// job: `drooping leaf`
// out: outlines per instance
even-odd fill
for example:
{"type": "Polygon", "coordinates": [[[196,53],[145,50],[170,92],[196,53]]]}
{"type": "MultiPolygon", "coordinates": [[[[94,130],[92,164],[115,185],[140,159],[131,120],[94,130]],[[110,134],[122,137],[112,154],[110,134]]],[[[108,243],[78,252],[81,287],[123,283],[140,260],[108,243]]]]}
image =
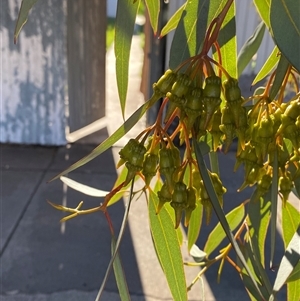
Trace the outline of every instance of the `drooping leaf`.
{"type": "Polygon", "coordinates": [[[213,18],[217,17],[218,13],[222,10],[227,1],[223,0],[217,1],[213,1],[205,0],[201,1],[195,0],[191,0],[186,2],[187,3],[182,13],[181,18],[176,29],[171,47],[170,54],[170,60],[169,65],[171,69],[175,69],[180,63],[192,56],[198,53],[201,49],[202,41],[204,40],[205,34],[206,29],[212,20],[213,18]]]}
{"type": "MultiPolygon", "coordinates": [[[[219,222],[213,230],[211,231],[204,248],[204,252],[206,252],[208,256],[209,255],[219,246],[226,236],[226,235],[222,226],[219,222]]],[[[232,231],[236,229],[239,226],[243,219],[245,215],[245,207],[243,203],[242,204],[237,207],[236,207],[226,215],[226,219],[232,231]]]]}
{"type": "Polygon", "coordinates": [[[168,21],[161,31],[160,35],[160,39],[161,38],[166,35],[173,30],[176,29],[177,26],[181,17],[183,11],[186,5],[186,3],[184,3],[173,15],[168,21]]]}
{"type": "Polygon", "coordinates": [[[242,73],[243,71],[249,63],[254,55],[256,54],[261,44],[264,35],[265,29],[265,23],[261,22],[257,27],[254,32],[252,36],[248,39],[242,47],[239,53],[237,65],[238,65],[238,78],[242,73]]]}
{"type": "MultiPolygon", "coordinates": [[[[132,180],[131,183],[130,195],[129,200],[127,206],[125,206],[125,209],[122,222],[116,242],[114,239],[114,232],[109,220],[108,219],[109,226],[113,241],[112,240],[111,247],[112,255],[107,268],[103,279],[95,300],[96,301],[100,301],[101,296],[104,290],[105,285],[107,281],[112,267],[115,268],[114,261],[115,263],[116,258],[118,258],[119,262],[118,261],[116,265],[117,271],[117,275],[120,286],[122,290],[126,290],[127,285],[126,282],[125,276],[122,271],[123,271],[122,267],[120,267],[121,263],[118,251],[119,249],[120,243],[123,237],[124,233],[128,220],[128,216],[130,209],[133,196],[134,180],[132,180]]],[[[128,297],[125,294],[124,298],[128,297]]],[[[129,299],[123,299],[126,300],[130,300],[130,296],[129,299]]],[[[106,213],[107,217],[108,213],[106,213]]]]}
{"type": "MultiPolygon", "coordinates": [[[[298,262],[298,263],[295,267],[293,271],[287,280],[288,286],[288,291],[289,289],[289,284],[292,282],[296,283],[298,288],[298,292],[297,296],[299,296],[300,294],[300,287],[299,283],[300,277],[300,262],[298,262]]],[[[290,299],[293,300],[295,299],[290,299]]]]}
{"type": "Polygon", "coordinates": [[[62,176],[61,178],[60,176],[60,180],[64,183],[69,187],[86,195],[88,195],[94,197],[104,197],[110,192],[97,189],[94,188],[83,184],[71,179],[67,177],[62,176]]]}
{"type": "Polygon", "coordinates": [[[256,282],[255,278],[252,273],[247,264],[239,246],[235,239],[233,234],[227,221],[224,213],[219,203],[217,195],[210,177],[208,173],[206,165],[198,143],[193,136],[193,144],[197,161],[198,167],[206,189],[208,195],[211,201],[214,210],[218,218],[220,223],[222,226],[227,237],[231,243],[233,248],[237,255],[242,265],[245,269],[249,276],[258,294],[263,298],[262,292],[256,282]]]}
{"type": "Polygon", "coordinates": [[[167,280],[171,292],[174,300],[182,301],[187,300],[186,284],[182,257],[176,232],[174,228],[174,223],[169,214],[165,210],[161,210],[159,214],[156,214],[156,208],[159,201],[157,195],[152,191],[150,191],[149,204],[149,212],[150,226],[155,248],[167,280]]]}
{"type": "Polygon", "coordinates": [[[300,72],[300,42],[299,44],[300,37],[300,33],[299,2],[292,0],[272,0],[270,10],[270,23],[272,30],[274,39],[277,45],[280,50],[284,55],[289,62],[300,72]]]}
{"type": "Polygon", "coordinates": [[[160,0],[145,0],[150,20],[151,25],[153,29],[155,36],[157,33],[158,23],[160,8],[160,0]]]}
{"type": "Polygon", "coordinates": [[[203,211],[203,205],[199,202],[197,202],[197,206],[196,207],[192,213],[191,217],[189,222],[187,240],[188,238],[188,250],[190,250],[197,240],[199,236],[202,223],[203,211]]]}
{"type": "MultiPolygon", "coordinates": [[[[300,212],[292,205],[288,202],[286,202],[285,206],[282,207],[282,225],[284,245],[286,249],[298,227],[300,223],[300,212]]],[[[287,280],[287,290],[288,300],[294,301],[298,301],[300,294],[300,262],[298,262],[293,271],[287,280]]]]}
{"type": "MultiPolygon", "coordinates": [[[[125,274],[123,268],[119,252],[117,252],[116,255],[115,259],[113,263],[113,267],[119,294],[121,301],[129,301],[131,300],[129,292],[125,274]]],[[[116,240],[114,236],[112,236],[111,246],[111,250],[112,256],[116,251],[116,240]]]]}
{"type": "Polygon", "coordinates": [[[38,0],[22,0],[21,6],[19,12],[17,22],[15,26],[14,35],[14,43],[16,43],[20,32],[23,26],[24,26],[28,19],[28,15],[33,6],[35,5],[38,0]]]}
{"type": "Polygon", "coordinates": [[[271,0],[253,0],[254,3],[256,7],[257,11],[259,14],[262,20],[264,21],[268,28],[270,28],[270,10],[271,0]]]}
{"type": "Polygon", "coordinates": [[[126,134],[142,117],[145,113],[157,100],[157,99],[153,97],[146,102],[129,117],[115,132],[98,146],[89,154],[72,165],[56,176],[49,181],[52,181],[84,165],[98,156],[107,150],[126,134]]]}
{"type": "Polygon", "coordinates": [[[255,252],[257,260],[261,263],[264,268],[265,264],[265,242],[269,224],[270,220],[271,202],[270,203],[271,195],[271,190],[262,198],[256,200],[254,194],[252,195],[248,209],[248,219],[249,219],[248,223],[250,228],[249,232],[251,240],[253,252],[255,252]]]}
{"type": "MultiPolygon", "coordinates": [[[[294,269],[298,264],[300,260],[300,224],[297,229],[287,247],[283,257],[281,261],[275,281],[272,294],[269,300],[269,301],[273,301],[276,294],[281,288],[284,285],[288,278],[290,276],[294,269]]],[[[299,299],[299,294],[298,297],[299,299]]]]}
{"type": "Polygon", "coordinates": [[[263,79],[269,74],[271,73],[271,72],[275,67],[279,60],[278,51],[279,53],[277,46],[275,46],[272,52],[254,79],[252,83],[252,86],[263,79]]]}
{"type": "MultiPolygon", "coordinates": [[[[278,193],[278,182],[277,180],[273,180],[271,186],[271,216],[270,227],[271,232],[270,237],[271,235],[271,243],[270,266],[272,269],[273,265],[273,260],[275,251],[276,235],[277,213],[278,193]]],[[[273,179],[278,179],[278,153],[276,148],[274,152],[273,172],[273,179]]]]}
{"type": "Polygon", "coordinates": [[[278,65],[276,71],[275,77],[271,88],[270,90],[270,94],[269,95],[271,100],[273,100],[276,96],[278,92],[282,85],[282,83],[286,74],[287,70],[289,66],[289,62],[288,61],[283,54],[281,54],[278,65]]]}
{"type": "Polygon", "coordinates": [[[117,5],[117,9],[115,27],[115,40],[114,47],[116,59],[116,74],[117,84],[123,118],[124,118],[125,109],[127,93],[128,83],[129,58],[132,38],[134,31],[135,22],[140,0],[135,1],[129,0],[119,0],[117,5]]]}

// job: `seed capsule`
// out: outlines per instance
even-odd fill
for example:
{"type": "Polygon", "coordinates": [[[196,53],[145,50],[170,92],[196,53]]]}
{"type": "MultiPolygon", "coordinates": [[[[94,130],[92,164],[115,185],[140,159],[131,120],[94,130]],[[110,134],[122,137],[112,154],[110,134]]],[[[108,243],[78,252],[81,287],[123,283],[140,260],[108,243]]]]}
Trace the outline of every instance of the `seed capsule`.
{"type": "Polygon", "coordinates": [[[144,159],[142,173],[145,177],[145,182],[146,186],[149,186],[152,179],[156,174],[157,168],[158,159],[158,155],[150,153],[146,154],[144,159]]]}
{"type": "Polygon", "coordinates": [[[175,228],[178,228],[179,225],[181,220],[183,211],[187,208],[188,200],[188,193],[186,185],[182,182],[177,182],[174,187],[174,192],[173,190],[171,205],[174,209],[175,213],[175,228]]]}
{"type": "Polygon", "coordinates": [[[292,189],[294,186],[291,178],[290,173],[286,172],[284,175],[279,178],[279,191],[282,195],[282,200],[284,204],[288,201],[289,194],[291,193],[292,189]]]}
{"type": "Polygon", "coordinates": [[[171,202],[172,198],[172,195],[169,190],[168,186],[164,183],[161,189],[157,194],[159,199],[159,203],[157,209],[157,213],[156,211],[157,215],[161,209],[164,205],[165,203],[170,202],[171,202]]]}
{"type": "Polygon", "coordinates": [[[224,108],[223,106],[222,113],[221,124],[219,127],[221,131],[225,134],[225,138],[224,142],[225,144],[225,148],[224,152],[227,153],[232,142],[236,135],[236,128],[231,111],[229,107],[225,106],[224,108]]]}
{"type": "Polygon", "coordinates": [[[194,88],[186,97],[186,103],[184,107],[184,110],[187,117],[186,119],[187,121],[187,127],[188,131],[191,129],[196,120],[198,116],[200,116],[203,111],[203,107],[202,98],[203,91],[202,88],[194,88]]]}
{"type": "Polygon", "coordinates": [[[174,83],[176,79],[177,75],[175,72],[169,69],[165,72],[165,73],[158,81],[158,82],[153,84],[153,88],[154,92],[159,98],[164,97],[167,93],[171,91],[172,86],[174,83]]]}
{"type": "Polygon", "coordinates": [[[196,190],[194,187],[190,187],[188,188],[187,189],[187,205],[185,209],[185,226],[187,227],[189,223],[191,216],[192,212],[195,210],[196,206],[196,190]]]}

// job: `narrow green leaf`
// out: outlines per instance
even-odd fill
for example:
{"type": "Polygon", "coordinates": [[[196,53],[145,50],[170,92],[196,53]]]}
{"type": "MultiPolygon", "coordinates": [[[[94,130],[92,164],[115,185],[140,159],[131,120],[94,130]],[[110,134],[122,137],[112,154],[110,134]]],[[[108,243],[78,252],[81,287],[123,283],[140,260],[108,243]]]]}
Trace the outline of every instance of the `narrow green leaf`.
{"type": "Polygon", "coordinates": [[[120,299],[123,301],[129,301],[131,300],[128,288],[125,274],[123,268],[119,252],[117,252],[116,251],[116,240],[114,236],[112,236],[111,246],[111,250],[112,256],[116,252],[116,256],[114,261],[113,263],[113,267],[117,285],[119,292],[120,299]]]}
{"type": "Polygon", "coordinates": [[[271,230],[271,247],[270,262],[270,266],[272,269],[273,265],[273,261],[275,249],[276,237],[276,233],[277,213],[278,193],[278,156],[277,149],[275,149],[274,154],[273,172],[272,176],[274,180],[272,181],[271,190],[271,222],[270,220],[271,226],[270,224],[271,230]]]}
{"type": "MultiPolygon", "coordinates": [[[[209,255],[219,246],[226,236],[226,235],[222,226],[219,222],[213,230],[211,231],[204,248],[204,252],[206,252],[208,256],[209,255]]],[[[245,215],[245,207],[243,203],[242,204],[237,207],[236,207],[226,215],[226,219],[232,231],[236,229],[239,226],[243,219],[245,215]]]]}
{"type": "Polygon", "coordinates": [[[157,253],[168,283],[171,292],[174,300],[182,301],[187,300],[187,296],[185,276],[183,266],[183,262],[176,232],[174,228],[174,223],[167,212],[162,209],[157,216],[156,209],[159,201],[157,195],[152,191],[150,191],[149,206],[149,212],[150,226],[155,248],[157,253]]]}
{"type": "MultiPolygon", "coordinates": [[[[284,245],[286,249],[293,236],[297,229],[300,223],[300,212],[293,206],[288,202],[282,208],[282,225],[284,245]]],[[[287,280],[287,290],[288,300],[293,301],[300,301],[297,299],[300,295],[300,261],[294,269],[287,280]]]]}
{"type": "Polygon", "coordinates": [[[71,179],[67,177],[62,176],[61,178],[60,176],[60,180],[64,183],[69,187],[86,195],[88,195],[94,197],[104,197],[110,192],[97,189],[94,188],[83,184],[71,179]]]}
{"type": "Polygon", "coordinates": [[[209,158],[211,170],[212,172],[217,174],[220,175],[219,166],[218,153],[213,151],[209,153],[209,158]]]}
{"type": "Polygon", "coordinates": [[[254,79],[252,83],[252,86],[256,84],[258,82],[262,80],[268,75],[271,73],[271,72],[275,67],[279,60],[280,55],[279,57],[278,55],[279,51],[277,47],[278,46],[275,46],[272,52],[254,79]]]}
{"type": "Polygon", "coordinates": [[[300,72],[300,42],[299,44],[300,36],[300,20],[299,15],[300,11],[299,6],[299,2],[294,0],[271,0],[270,17],[270,22],[273,34],[273,37],[277,45],[280,50],[292,65],[300,72]]]}
{"type": "Polygon", "coordinates": [[[116,75],[118,90],[123,118],[124,116],[126,101],[128,84],[128,80],[129,60],[132,37],[134,32],[135,21],[140,1],[140,0],[135,1],[129,0],[120,0],[118,1],[115,28],[115,42],[114,46],[116,59],[116,75]]]}
{"type": "Polygon", "coordinates": [[[31,9],[35,4],[38,0],[22,0],[21,6],[19,12],[17,21],[14,32],[14,43],[16,43],[20,32],[22,28],[26,23],[28,19],[28,15],[31,9]]]}
{"type": "MultiPolygon", "coordinates": [[[[299,262],[300,260],[300,224],[297,229],[287,247],[283,257],[280,264],[273,288],[273,292],[269,300],[269,301],[273,301],[276,294],[285,283],[299,262]]],[[[299,299],[299,294],[298,297],[299,299]]]]}
{"type": "MultiPolygon", "coordinates": [[[[272,291],[272,287],[269,280],[265,270],[262,266],[259,260],[259,254],[257,255],[250,239],[246,238],[244,245],[240,245],[244,255],[248,266],[255,278],[256,282],[259,287],[261,292],[264,297],[264,300],[267,300],[272,291]]],[[[248,287],[249,283],[248,284],[247,279],[244,283],[248,291],[250,298],[253,299],[252,297],[255,296],[255,301],[261,299],[257,297],[257,293],[252,283],[250,283],[250,287],[248,287]]],[[[243,276],[246,271],[245,270],[238,261],[239,265],[242,269],[242,278],[244,282],[246,278],[244,280],[243,276]]]]}
{"type": "Polygon", "coordinates": [[[298,263],[295,267],[293,271],[287,280],[288,286],[290,282],[297,282],[298,286],[297,284],[298,290],[298,296],[300,296],[300,287],[299,283],[300,277],[300,262],[298,262],[298,263]]]}
{"type": "Polygon", "coordinates": [[[257,27],[254,32],[252,36],[248,39],[242,47],[239,53],[237,65],[238,65],[238,78],[242,73],[243,71],[249,63],[254,55],[255,54],[256,54],[261,44],[264,34],[265,30],[265,26],[264,22],[261,22],[257,27]]]}
{"type": "Polygon", "coordinates": [[[270,28],[270,6],[271,0],[253,0],[254,3],[256,7],[257,11],[259,14],[262,20],[264,21],[268,28],[270,28]]]}
{"type": "Polygon", "coordinates": [[[153,29],[155,35],[157,34],[158,22],[159,15],[160,9],[160,0],[145,0],[150,20],[151,25],[153,29]]]}
{"type": "Polygon", "coordinates": [[[257,201],[253,192],[248,209],[248,217],[249,221],[248,222],[250,230],[249,229],[253,252],[255,252],[258,262],[259,260],[264,268],[265,266],[265,242],[269,224],[270,220],[271,202],[270,203],[271,195],[271,190],[262,198],[257,201]]]}
{"type": "MultiPolygon", "coordinates": [[[[127,206],[125,206],[125,211],[123,217],[122,223],[120,228],[117,240],[112,246],[112,251],[113,249],[112,255],[107,268],[105,274],[98,292],[95,301],[99,301],[104,290],[105,285],[106,283],[112,267],[114,266],[114,262],[116,258],[116,257],[120,256],[118,254],[119,247],[128,221],[128,216],[131,205],[133,194],[134,180],[132,180],[131,183],[130,197],[127,206]]],[[[110,229],[112,237],[114,237],[113,230],[110,224],[110,229]]],[[[118,280],[122,281],[124,280],[120,279],[118,280]]]]}
{"type": "Polygon", "coordinates": [[[186,5],[186,3],[184,3],[173,15],[168,21],[166,25],[165,25],[161,31],[160,35],[160,39],[161,38],[166,35],[171,31],[177,28],[177,26],[181,17],[182,13],[183,12],[186,5]]]}
{"type": "Polygon", "coordinates": [[[218,14],[223,8],[227,1],[225,0],[215,1],[203,0],[204,1],[193,0],[187,1],[187,2],[177,27],[175,33],[171,47],[170,56],[170,60],[169,65],[171,69],[175,69],[180,63],[192,56],[196,55],[201,49],[202,41],[204,40],[206,29],[210,23],[218,14]]]}
{"type": "Polygon", "coordinates": [[[217,195],[210,177],[208,173],[206,165],[198,143],[193,136],[193,144],[195,151],[198,166],[206,189],[214,210],[225,232],[227,237],[231,243],[233,248],[242,264],[252,281],[255,288],[260,296],[263,298],[262,293],[258,286],[252,273],[247,264],[238,244],[235,239],[233,234],[227,221],[224,213],[219,203],[217,195]]]}
{"type": "Polygon", "coordinates": [[[191,250],[192,247],[196,242],[199,236],[202,223],[203,211],[203,205],[198,201],[197,200],[197,205],[193,212],[192,213],[189,223],[188,230],[187,238],[188,240],[188,250],[191,250]]]}
{"type": "Polygon", "coordinates": [[[117,130],[98,146],[89,154],[72,165],[49,181],[52,181],[84,165],[98,156],[111,147],[115,143],[125,135],[142,117],[145,113],[157,100],[154,96],[146,102],[129,117],[117,130]]]}
{"type": "MultiPolygon", "coordinates": [[[[222,67],[229,73],[232,78],[237,78],[238,74],[237,69],[237,40],[236,33],[235,10],[235,2],[233,2],[224,20],[220,31],[217,40],[219,45],[221,49],[220,49],[222,60],[222,67]]],[[[218,59],[216,59],[216,55],[214,55],[215,58],[218,62],[218,59]]]]}
{"type": "Polygon", "coordinates": [[[276,96],[278,92],[282,85],[282,83],[286,74],[289,64],[288,60],[287,60],[283,54],[281,54],[278,65],[276,71],[275,77],[273,83],[273,84],[270,90],[270,95],[269,95],[271,100],[275,99],[276,96]]]}

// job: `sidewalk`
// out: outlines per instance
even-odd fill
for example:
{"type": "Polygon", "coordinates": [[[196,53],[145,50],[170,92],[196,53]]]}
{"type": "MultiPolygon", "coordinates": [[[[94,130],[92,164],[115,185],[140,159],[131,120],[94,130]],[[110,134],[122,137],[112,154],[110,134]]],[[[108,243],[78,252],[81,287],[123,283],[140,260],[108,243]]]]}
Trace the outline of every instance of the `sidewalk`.
{"type": "MultiPolygon", "coordinates": [[[[110,238],[108,226],[102,213],[78,217],[63,224],[58,223],[64,214],[50,207],[46,200],[73,207],[84,199],[84,209],[99,205],[100,199],[88,197],[66,187],[58,180],[47,184],[48,180],[70,165],[89,153],[94,147],[77,143],[64,147],[46,147],[1,145],[1,223],[0,250],[1,254],[0,301],[94,301],[110,258],[110,238]]],[[[128,282],[129,290],[133,301],[172,300],[169,290],[154,251],[149,228],[146,201],[143,197],[132,203],[128,226],[121,245],[120,252],[128,282]]],[[[69,174],[70,178],[99,189],[110,190],[117,176],[115,165],[118,160],[119,147],[131,137],[136,135],[144,128],[145,118],[140,124],[114,147],[84,166],[69,174]]],[[[216,284],[218,264],[207,271],[204,281],[206,301],[227,301],[248,300],[245,290],[236,272],[225,263],[227,270],[221,275],[221,284],[216,284]]],[[[220,158],[222,176],[228,191],[225,196],[224,207],[226,212],[248,197],[251,191],[247,189],[236,198],[236,189],[240,186],[243,173],[242,168],[234,175],[232,171],[235,160],[234,152],[220,158]]],[[[135,52],[132,57],[136,64],[131,70],[131,79],[128,93],[129,99],[127,116],[142,103],[138,79],[141,55],[138,38],[133,40],[135,52]]],[[[109,94],[107,107],[108,121],[107,129],[110,135],[118,126],[117,121],[122,122],[115,88],[111,85],[108,89],[109,94]]],[[[124,211],[124,201],[120,202],[108,209],[116,231],[119,229],[124,211]]],[[[120,300],[114,278],[112,274],[105,288],[105,292],[101,300],[115,301],[120,300]]],[[[189,294],[189,300],[202,301],[202,289],[199,281],[189,294]]],[[[209,232],[216,222],[215,217],[209,227],[203,225],[198,244],[202,248],[209,232]]],[[[196,267],[186,269],[186,274],[189,284],[200,270],[196,267]]],[[[192,260],[184,251],[184,261],[192,260]]],[[[114,70],[110,69],[108,76],[114,75],[114,70]]],[[[112,76],[107,83],[112,85],[112,76]]],[[[279,241],[277,247],[281,248],[279,241]]]]}

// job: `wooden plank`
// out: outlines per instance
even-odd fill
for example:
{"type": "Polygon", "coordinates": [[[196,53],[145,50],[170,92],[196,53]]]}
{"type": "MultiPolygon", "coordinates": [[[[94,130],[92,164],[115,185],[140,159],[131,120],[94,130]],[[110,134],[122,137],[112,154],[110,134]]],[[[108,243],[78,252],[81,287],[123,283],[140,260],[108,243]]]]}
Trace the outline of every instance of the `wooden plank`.
{"type": "Polygon", "coordinates": [[[67,26],[68,37],[67,40],[68,46],[67,50],[68,64],[68,81],[69,103],[69,122],[70,132],[75,131],[97,120],[105,115],[105,64],[106,42],[106,1],[100,0],[68,0],[67,11],[68,11],[67,26]]]}

